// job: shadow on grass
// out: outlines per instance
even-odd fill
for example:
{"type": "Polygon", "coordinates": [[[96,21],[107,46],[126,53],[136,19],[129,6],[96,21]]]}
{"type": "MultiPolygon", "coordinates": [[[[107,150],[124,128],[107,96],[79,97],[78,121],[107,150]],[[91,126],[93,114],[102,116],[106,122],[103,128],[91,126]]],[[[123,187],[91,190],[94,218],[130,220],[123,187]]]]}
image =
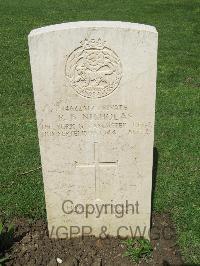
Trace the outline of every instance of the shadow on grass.
{"type": "MultiPolygon", "coordinates": [[[[152,203],[151,208],[153,211],[153,205],[155,194],[157,178],[157,173],[158,165],[159,155],[158,150],[155,146],[153,149],[153,160],[152,177],[152,203]]],[[[171,266],[173,265],[166,260],[163,260],[162,265],[163,266],[171,266]]],[[[176,266],[200,266],[197,264],[190,264],[185,263],[181,264],[176,266]]],[[[151,221],[151,228],[152,226],[152,220],[151,221]]],[[[152,215],[151,218],[152,219],[152,215]]]]}
{"type": "Polygon", "coordinates": [[[155,195],[156,181],[157,174],[158,164],[158,159],[159,157],[158,150],[155,146],[153,149],[153,162],[152,177],[152,204],[151,209],[153,209],[153,203],[155,195]]]}

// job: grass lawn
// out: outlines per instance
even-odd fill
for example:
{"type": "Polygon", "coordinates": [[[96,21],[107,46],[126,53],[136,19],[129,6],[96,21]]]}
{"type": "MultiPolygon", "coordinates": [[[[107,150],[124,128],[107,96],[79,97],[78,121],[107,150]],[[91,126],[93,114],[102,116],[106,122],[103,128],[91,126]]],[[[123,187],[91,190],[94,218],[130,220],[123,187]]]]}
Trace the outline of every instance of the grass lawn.
{"type": "Polygon", "coordinates": [[[84,20],[119,20],[155,25],[159,33],[158,70],[156,116],[155,141],[159,157],[155,195],[153,205],[154,210],[160,212],[166,211],[171,213],[178,232],[178,241],[185,259],[187,263],[200,265],[200,183],[197,169],[200,164],[198,156],[199,134],[198,122],[199,122],[200,55],[199,45],[200,39],[199,31],[200,27],[200,1],[188,0],[148,0],[64,0],[0,0],[0,104],[1,119],[0,128],[1,132],[0,145],[1,170],[0,185],[0,215],[7,219],[17,216],[22,216],[34,219],[45,217],[45,209],[42,179],[40,164],[40,159],[30,70],[27,40],[28,33],[34,28],[57,23],[84,20]]]}

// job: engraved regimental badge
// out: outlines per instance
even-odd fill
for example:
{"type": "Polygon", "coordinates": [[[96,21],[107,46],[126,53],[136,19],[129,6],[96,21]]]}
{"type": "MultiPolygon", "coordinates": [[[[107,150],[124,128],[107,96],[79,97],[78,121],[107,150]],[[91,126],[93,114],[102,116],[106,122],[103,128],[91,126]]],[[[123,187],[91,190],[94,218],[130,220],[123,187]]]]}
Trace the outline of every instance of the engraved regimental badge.
{"type": "Polygon", "coordinates": [[[122,69],[121,65],[120,60],[116,53],[112,50],[106,46],[105,42],[100,39],[92,39],[90,40],[86,39],[81,42],[81,46],[77,48],[67,57],[65,69],[65,73],[68,80],[72,88],[80,95],[84,97],[91,98],[101,98],[106,96],[110,94],[118,87],[122,74],[122,69]]]}

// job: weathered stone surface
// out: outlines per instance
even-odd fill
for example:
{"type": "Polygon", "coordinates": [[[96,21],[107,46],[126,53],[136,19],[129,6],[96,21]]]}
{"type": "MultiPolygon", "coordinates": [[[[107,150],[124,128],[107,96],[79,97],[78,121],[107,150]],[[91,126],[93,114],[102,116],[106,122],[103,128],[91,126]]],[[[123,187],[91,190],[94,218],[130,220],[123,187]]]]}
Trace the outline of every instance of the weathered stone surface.
{"type": "Polygon", "coordinates": [[[29,34],[29,45],[32,75],[44,183],[49,230],[51,237],[70,237],[87,233],[103,237],[107,234],[126,236],[133,236],[138,229],[147,236],[150,223],[154,126],[156,83],[157,53],[157,33],[154,27],[137,24],[118,22],[84,22],[68,23],[50,26],[34,30],[29,34]]]}

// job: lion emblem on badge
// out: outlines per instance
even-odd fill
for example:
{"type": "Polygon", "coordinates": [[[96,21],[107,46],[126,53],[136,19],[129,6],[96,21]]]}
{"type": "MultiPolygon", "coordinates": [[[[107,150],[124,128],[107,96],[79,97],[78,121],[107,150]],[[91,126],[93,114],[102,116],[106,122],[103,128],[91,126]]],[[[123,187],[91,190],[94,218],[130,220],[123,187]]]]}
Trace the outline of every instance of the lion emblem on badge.
{"type": "Polygon", "coordinates": [[[65,74],[72,88],[80,95],[87,98],[101,98],[106,96],[112,93],[118,86],[120,82],[122,74],[122,68],[120,60],[116,53],[106,46],[105,42],[101,41],[101,39],[96,40],[94,39],[90,40],[86,39],[81,42],[81,46],[74,50],[67,58],[65,68],[65,74]]]}

